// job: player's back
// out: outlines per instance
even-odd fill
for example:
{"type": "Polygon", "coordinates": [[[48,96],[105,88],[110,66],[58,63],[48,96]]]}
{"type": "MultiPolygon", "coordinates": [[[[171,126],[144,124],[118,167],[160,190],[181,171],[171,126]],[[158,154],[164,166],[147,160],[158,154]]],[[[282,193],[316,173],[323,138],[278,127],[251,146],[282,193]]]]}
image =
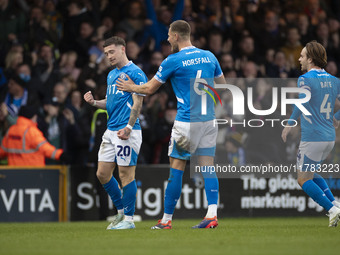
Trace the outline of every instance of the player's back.
{"type": "Polygon", "coordinates": [[[308,104],[304,105],[311,115],[306,115],[302,114],[301,119],[301,141],[335,141],[335,130],[333,126],[333,117],[335,100],[340,95],[340,87],[339,80],[322,69],[313,69],[300,77],[298,81],[299,88],[300,87],[308,89],[311,93],[311,98],[308,104]]]}
{"type": "MultiPolygon", "coordinates": [[[[207,114],[203,117],[194,117],[201,113],[201,108],[200,104],[201,96],[197,94],[189,93],[193,91],[193,87],[195,78],[204,78],[213,87],[213,78],[221,76],[222,72],[216,57],[209,51],[199,49],[192,46],[184,48],[180,51],[171,55],[165,60],[163,62],[156,75],[156,79],[165,82],[169,77],[171,82],[173,89],[177,99],[177,113],[176,120],[187,122],[206,121],[214,119],[214,105],[213,101],[207,103],[207,114]],[[193,102],[197,99],[197,103],[193,102]]],[[[207,100],[212,100],[209,96],[207,100]]]]}

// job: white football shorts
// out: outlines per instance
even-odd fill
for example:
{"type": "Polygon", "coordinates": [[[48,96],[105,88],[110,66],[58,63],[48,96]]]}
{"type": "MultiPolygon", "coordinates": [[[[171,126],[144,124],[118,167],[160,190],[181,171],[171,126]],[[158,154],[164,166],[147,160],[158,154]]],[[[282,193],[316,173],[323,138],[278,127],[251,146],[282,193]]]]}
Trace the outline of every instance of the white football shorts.
{"type": "Polygon", "coordinates": [[[171,157],[185,160],[189,160],[191,155],[208,156],[215,156],[216,145],[216,141],[218,130],[217,124],[215,126],[213,120],[205,122],[183,122],[175,120],[170,139],[169,146],[168,155],[171,157]]]}
{"type": "Polygon", "coordinates": [[[329,154],[332,150],[334,146],[335,142],[334,141],[316,142],[302,142],[304,141],[300,142],[300,143],[297,155],[297,169],[304,171],[312,170],[316,170],[320,167],[316,167],[323,162],[322,161],[326,159],[329,154]]]}
{"type": "Polygon", "coordinates": [[[142,135],[141,130],[132,130],[129,139],[125,140],[121,140],[117,135],[117,131],[112,131],[107,129],[104,134],[102,138],[102,142],[98,154],[98,161],[105,162],[114,162],[118,164],[116,165],[123,166],[133,166],[137,164],[137,160],[141,145],[142,141],[142,135]]]}

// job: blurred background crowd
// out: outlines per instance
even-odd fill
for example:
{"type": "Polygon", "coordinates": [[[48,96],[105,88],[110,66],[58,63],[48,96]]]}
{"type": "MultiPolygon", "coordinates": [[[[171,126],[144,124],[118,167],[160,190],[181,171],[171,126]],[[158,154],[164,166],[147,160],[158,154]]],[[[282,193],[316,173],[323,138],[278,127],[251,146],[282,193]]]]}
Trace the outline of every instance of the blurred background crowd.
{"type": "MultiPolygon", "coordinates": [[[[340,22],[340,1],[335,0],[163,0],[0,0],[0,126],[1,138],[16,120],[21,105],[38,105],[40,109],[38,125],[50,143],[71,153],[73,164],[86,165],[95,164],[102,133],[106,128],[106,114],[85,103],[81,96],[90,90],[96,99],[104,99],[106,92],[106,76],[112,68],[103,53],[102,45],[105,39],[116,34],[127,41],[126,51],[128,58],[138,64],[151,80],[161,63],[171,52],[167,37],[169,23],[182,18],[191,24],[193,41],[194,46],[212,51],[218,59],[228,82],[237,78],[247,78],[247,82],[236,83],[244,92],[249,85],[254,87],[254,107],[258,109],[269,109],[271,104],[271,89],[274,83],[267,80],[251,82],[253,78],[296,78],[301,74],[298,58],[303,47],[310,40],[317,40],[326,48],[328,55],[327,71],[338,77],[340,60],[340,22]]],[[[282,126],[260,128],[230,127],[220,127],[217,158],[238,165],[248,163],[275,163],[294,162],[299,138],[299,129],[295,130],[287,144],[283,144],[280,137],[282,126]]],[[[143,134],[143,142],[138,163],[168,163],[167,150],[172,125],[176,114],[176,98],[168,82],[155,94],[145,98],[140,118],[143,134]]],[[[229,92],[223,92],[221,96],[227,102],[217,108],[217,118],[232,119],[232,100],[229,92]]],[[[337,146],[329,161],[338,161],[340,150],[337,146]]],[[[296,86],[296,81],[287,79],[285,86],[296,86]]],[[[247,113],[243,118],[254,118],[247,113]]],[[[272,118],[282,118],[275,113],[272,118]]]]}

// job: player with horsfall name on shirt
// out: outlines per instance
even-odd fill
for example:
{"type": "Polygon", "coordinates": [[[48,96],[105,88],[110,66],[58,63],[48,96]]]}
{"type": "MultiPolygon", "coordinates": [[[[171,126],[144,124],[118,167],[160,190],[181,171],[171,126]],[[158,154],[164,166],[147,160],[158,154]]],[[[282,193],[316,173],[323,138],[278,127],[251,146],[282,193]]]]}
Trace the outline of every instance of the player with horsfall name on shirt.
{"type": "MultiPolygon", "coordinates": [[[[197,155],[200,167],[213,166],[216,147],[217,129],[217,125],[214,125],[215,117],[213,98],[207,97],[206,112],[202,114],[201,109],[203,104],[201,99],[201,95],[195,92],[191,87],[199,86],[199,91],[211,89],[204,85],[205,82],[210,84],[211,87],[215,85],[209,80],[214,80],[216,83],[225,84],[225,80],[220,66],[215,56],[209,51],[203,50],[192,46],[190,39],[190,25],[186,22],[182,20],[177,20],[171,24],[168,34],[168,40],[172,48],[173,54],[170,55],[163,61],[156,74],[149,82],[140,86],[136,86],[133,81],[120,79],[117,82],[117,86],[120,90],[146,94],[152,94],[165,82],[170,79],[173,89],[177,99],[177,113],[175,122],[172,130],[168,154],[170,158],[170,172],[164,200],[164,211],[163,218],[151,229],[171,229],[174,210],[177,202],[180,197],[182,188],[182,178],[186,165],[186,161],[190,159],[191,155],[197,155]]],[[[218,226],[217,217],[217,209],[219,185],[217,177],[215,172],[209,172],[201,171],[205,182],[205,189],[208,202],[208,210],[206,215],[202,221],[192,228],[214,228],[218,226]]]]}
{"type": "MultiPolygon", "coordinates": [[[[329,216],[329,227],[336,227],[340,219],[340,203],[336,201],[326,181],[317,172],[323,162],[327,157],[334,147],[336,135],[334,127],[338,127],[338,121],[340,118],[340,111],[333,115],[335,101],[340,98],[340,80],[329,74],[323,69],[327,63],[327,56],[325,48],[319,42],[313,41],[306,44],[306,46],[302,49],[299,61],[301,65],[301,70],[307,72],[298,78],[298,87],[306,89],[311,92],[311,97],[309,101],[303,105],[311,115],[303,114],[299,108],[295,106],[287,127],[282,130],[282,138],[285,143],[294,122],[299,118],[301,119],[301,140],[297,155],[298,183],[306,193],[308,195],[328,212],[329,216]]],[[[305,94],[300,94],[299,97],[304,98],[305,94]]]]}

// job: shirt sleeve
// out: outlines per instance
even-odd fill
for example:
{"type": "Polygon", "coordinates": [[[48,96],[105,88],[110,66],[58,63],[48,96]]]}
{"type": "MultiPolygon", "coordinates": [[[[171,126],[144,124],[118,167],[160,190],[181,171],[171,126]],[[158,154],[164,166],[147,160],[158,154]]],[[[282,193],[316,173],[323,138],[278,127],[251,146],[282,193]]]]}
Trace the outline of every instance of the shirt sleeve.
{"type": "Polygon", "coordinates": [[[218,78],[222,76],[223,74],[222,70],[218,61],[216,57],[213,53],[211,53],[213,61],[214,61],[216,67],[215,70],[214,74],[214,78],[218,78]]]}
{"type": "MultiPolygon", "coordinates": [[[[288,125],[292,125],[296,123],[292,120],[296,120],[295,121],[301,116],[302,113],[300,109],[295,105],[294,108],[292,115],[290,116],[290,120],[288,121],[288,125]]],[[[297,84],[297,85],[299,88],[303,88],[308,90],[311,91],[310,86],[305,83],[305,81],[304,77],[299,77],[297,84]]],[[[307,96],[303,93],[300,93],[299,95],[299,99],[305,98],[307,96]]],[[[304,105],[308,104],[308,102],[307,102],[302,105],[304,105]]]]}
{"type": "Polygon", "coordinates": [[[175,71],[175,64],[173,60],[172,62],[172,58],[169,58],[169,57],[165,59],[160,66],[155,76],[154,77],[156,80],[162,83],[164,83],[172,76],[175,71]]]}
{"type": "MultiPolygon", "coordinates": [[[[142,70],[139,70],[134,72],[132,77],[130,76],[133,82],[137,85],[142,85],[146,83],[147,83],[148,80],[146,75],[145,74],[142,70]]],[[[140,96],[145,96],[145,94],[136,93],[132,93],[140,96]]]]}
{"type": "Polygon", "coordinates": [[[311,89],[307,82],[306,81],[304,77],[299,77],[298,80],[297,85],[299,88],[303,88],[308,90],[311,91],[311,89]]]}

